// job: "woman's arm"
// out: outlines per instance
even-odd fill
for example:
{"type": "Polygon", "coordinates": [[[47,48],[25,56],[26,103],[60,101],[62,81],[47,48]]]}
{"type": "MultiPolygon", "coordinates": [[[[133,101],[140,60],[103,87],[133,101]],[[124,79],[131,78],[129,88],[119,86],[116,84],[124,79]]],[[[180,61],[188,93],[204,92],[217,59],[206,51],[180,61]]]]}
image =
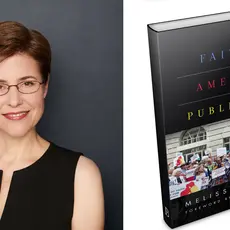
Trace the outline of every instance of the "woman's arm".
{"type": "Polygon", "coordinates": [[[76,168],[75,177],[74,205],[74,209],[72,221],[72,230],[104,230],[104,199],[102,183],[101,175],[99,170],[96,164],[91,160],[83,156],[81,156],[79,160],[76,168]]]}

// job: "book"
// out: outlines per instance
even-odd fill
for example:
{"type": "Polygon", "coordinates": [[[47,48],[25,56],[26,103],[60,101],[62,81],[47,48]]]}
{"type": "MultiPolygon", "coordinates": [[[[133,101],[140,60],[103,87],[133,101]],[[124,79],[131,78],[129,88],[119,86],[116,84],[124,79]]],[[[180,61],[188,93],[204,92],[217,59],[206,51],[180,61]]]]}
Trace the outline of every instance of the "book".
{"type": "Polygon", "coordinates": [[[174,228],[229,209],[230,204],[230,78],[230,12],[221,13],[164,22],[147,24],[148,32],[153,91],[157,142],[162,197],[163,217],[169,227],[174,228]]]}

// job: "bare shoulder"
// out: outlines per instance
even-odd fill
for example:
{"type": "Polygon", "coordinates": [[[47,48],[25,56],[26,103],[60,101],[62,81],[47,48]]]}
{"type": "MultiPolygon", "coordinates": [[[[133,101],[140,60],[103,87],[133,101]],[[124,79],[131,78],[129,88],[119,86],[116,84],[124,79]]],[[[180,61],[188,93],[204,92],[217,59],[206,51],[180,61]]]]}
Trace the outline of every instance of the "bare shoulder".
{"type": "Polygon", "coordinates": [[[99,168],[94,161],[84,156],[80,156],[76,169],[76,175],[75,179],[83,179],[79,177],[83,177],[87,176],[94,177],[90,179],[95,179],[101,176],[99,168]]]}
{"type": "Polygon", "coordinates": [[[99,168],[94,161],[84,156],[80,156],[76,169],[75,173],[74,190],[74,209],[72,221],[72,230],[87,230],[89,229],[100,230],[104,229],[104,201],[103,188],[101,174],[99,168]]]}

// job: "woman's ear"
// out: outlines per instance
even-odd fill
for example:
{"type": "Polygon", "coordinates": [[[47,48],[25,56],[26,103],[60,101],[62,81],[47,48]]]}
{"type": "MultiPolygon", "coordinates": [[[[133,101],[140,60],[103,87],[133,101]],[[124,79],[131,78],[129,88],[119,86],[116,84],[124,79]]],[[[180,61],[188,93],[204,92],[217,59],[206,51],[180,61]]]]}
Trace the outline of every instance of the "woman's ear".
{"type": "Polygon", "coordinates": [[[47,96],[49,83],[50,78],[50,74],[48,74],[47,80],[45,86],[44,94],[44,98],[47,96]]]}

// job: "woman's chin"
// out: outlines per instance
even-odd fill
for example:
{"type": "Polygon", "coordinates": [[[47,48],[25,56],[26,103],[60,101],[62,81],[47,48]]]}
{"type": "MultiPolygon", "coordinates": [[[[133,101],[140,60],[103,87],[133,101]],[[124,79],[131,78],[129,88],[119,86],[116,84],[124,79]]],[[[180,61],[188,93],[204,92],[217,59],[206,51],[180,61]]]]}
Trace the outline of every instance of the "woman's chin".
{"type": "Polygon", "coordinates": [[[9,136],[14,138],[18,138],[23,137],[32,129],[30,129],[23,127],[15,127],[10,130],[4,130],[4,134],[5,133],[9,136]]]}

